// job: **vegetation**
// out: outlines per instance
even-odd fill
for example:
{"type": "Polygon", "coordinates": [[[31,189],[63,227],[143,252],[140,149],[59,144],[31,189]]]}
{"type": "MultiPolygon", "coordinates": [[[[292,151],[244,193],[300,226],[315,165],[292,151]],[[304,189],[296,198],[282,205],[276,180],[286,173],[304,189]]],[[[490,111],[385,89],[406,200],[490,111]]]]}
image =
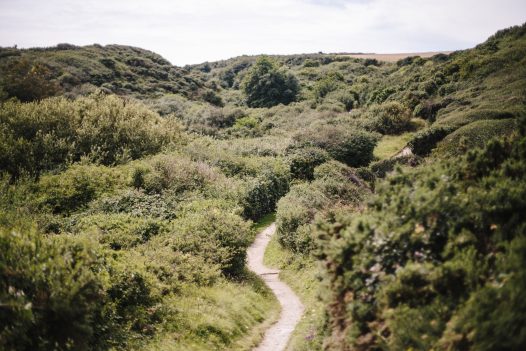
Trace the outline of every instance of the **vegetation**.
{"type": "Polygon", "coordinates": [[[474,49],[428,58],[410,57],[394,63],[323,54],[258,57],[247,56],[179,68],[150,51],[118,45],[78,47],[66,44],[44,49],[0,48],[0,350],[249,350],[279,313],[276,301],[259,279],[245,270],[246,248],[262,225],[275,218],[278,232],[266,256],[269,263],[283,270],[282,276],[303,299],[308,311],[292,339],[289,350],[520,350],[524,348],[525,244],[523,215],[525,207],[526,25],[502,30],[474,49]]]}
{"type": "Polygon", "coordinates": [[[245,93],[248,106],[253,107],[270,107],[280,103],[287,104],[295,100],[299,90],[299,86],[295,77],[278,69],[277,64],[267,57],[262,57],[256,61],[247,73],[243,82],[243,88],[245,93]]]}

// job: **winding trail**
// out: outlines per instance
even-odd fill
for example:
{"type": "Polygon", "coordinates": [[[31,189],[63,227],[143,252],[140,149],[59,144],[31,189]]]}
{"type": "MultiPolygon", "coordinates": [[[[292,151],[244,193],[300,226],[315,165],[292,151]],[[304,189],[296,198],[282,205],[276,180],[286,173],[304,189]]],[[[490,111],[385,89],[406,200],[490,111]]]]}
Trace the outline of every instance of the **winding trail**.
{"type": "Polygon", "coordinates": [[[296,325],[301,318],[304,310],[303,305],[296,294],[292,291],[290,287],[280,280],[278,276],[280,270],[271,269],[263,265],[263,259],[265,250],[276,230],[276,226],[273,222],[272,224],[259,233],[254,242],[249,248],[247,252],[248,264],[249,269],[260,276],[277,297],[282,308],[279,320],[266,331],[264,339],[253,351],[280,351],[285,350],[289,339],[296,325]]]}

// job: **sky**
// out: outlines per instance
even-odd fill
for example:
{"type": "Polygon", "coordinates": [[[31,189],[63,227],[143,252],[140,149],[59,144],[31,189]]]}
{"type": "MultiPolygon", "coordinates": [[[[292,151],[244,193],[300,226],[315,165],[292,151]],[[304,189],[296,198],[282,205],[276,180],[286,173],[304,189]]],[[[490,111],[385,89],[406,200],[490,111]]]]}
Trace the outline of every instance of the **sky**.
{"type": "Polygon", "coordinates": [[[79,45],[98,44],[122,44],[144,48],[160,54],[174,64],[181,65],[224,59],[245,54],[285,54],[323,52],[340,52],[397,53],[467,49],[483,41],[497,30],[526,22],[526,0],[214,0],[0,0],[0,46],[16,46],[20,48],[48,46],[64,43],[79,45]]]}

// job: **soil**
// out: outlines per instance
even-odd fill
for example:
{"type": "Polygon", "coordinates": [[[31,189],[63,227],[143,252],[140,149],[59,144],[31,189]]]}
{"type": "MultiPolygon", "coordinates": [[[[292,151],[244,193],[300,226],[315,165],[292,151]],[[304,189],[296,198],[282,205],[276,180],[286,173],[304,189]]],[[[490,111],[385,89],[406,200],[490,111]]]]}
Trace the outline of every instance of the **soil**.
{"type": "Polygon", "coordinates": [[[303,315],[304,307],[297,295],[292,291],[290,287],[279,279],[279,270],[269,268],[263,265],[263,259],[265,250],[276,230],[276,226],[274,222],[271,225],[258,234],[254,242],[247,251],[249,269],[259,275],[276,296],[281,306],[281,312],[279,320],[267,330],[262,341],[253,351],[278,351],[285,350],[289,339],[295,327],[303,315]]]}

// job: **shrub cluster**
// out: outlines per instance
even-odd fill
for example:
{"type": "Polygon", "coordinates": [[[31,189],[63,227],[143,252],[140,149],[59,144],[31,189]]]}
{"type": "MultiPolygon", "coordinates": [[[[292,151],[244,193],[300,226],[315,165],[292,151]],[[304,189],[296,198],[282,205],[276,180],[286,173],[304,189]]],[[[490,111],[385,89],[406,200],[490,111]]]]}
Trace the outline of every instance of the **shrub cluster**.
{"type": "Polygon", "coordinates": [[[246,95],[246,100],[249,107],[270,107],[281,103],[286,104],[295,101],[300,89],[297,79],[289,73],[285,73],[278,68],[276,63],[267,57],[262,57],[252,66],[246,75],[243,82],[243,89],[246,95]]]}
{"type": "Polygon", "coordinates": [[[82,157],[107,165],[138,158],[158,151],[179,137],[177,124],[167,119],[162,119],[141,104],[115,97],[98,94],[72,101],[62,98],[50,98],[39,102],[23,103],[8,101],[0,105],[0,170],[6,171],[14,177],[27,173],[36,177],[43,171],[53,169],[72,161],[79,161],[82,157]]]}
{"type": "Polygon", "coordinates": [[[360,129],[351,130],[342,128],[341,126],[323,126],[322,128],[306,130],[298,133],[293,138],[294,143],[291,147],[295,148],[316,147],[325,150],[333,158],[354,167],[366,166],[373,160],[373,151],[378,139],[375,135],[360,129]]]}
{"type": "Polygon", "coordinates": [[[315,246],[312,223],[316,216],[321,216],[323,212],[335,206],[353,206],[360,202],[369,191],[367,184],[358,176],[355,170],[337,161],[328,161],[315,168],[313,173],[314,179],[311,183],[300,183],[292,186],[289,193],[278,202],[276,218],[278,240],[285,247],[295,252],[305,254],[309,253],[315,246]]]}
{"type": "Polygon", "coordinates": [[[333,336],[327,346],[338,349],[348,346],[360,349],[372,349],[386,347],[390,349],[423,349],[456,350],[472,349],[489,350],[497,348],[516,351],[524,345],[525,306],[521,297],[526,288],[526,281],[521,266],[525,258],[524,218],[519,215],[526,207],[525,150],[526,140],[524,136],[511,140],[491,141],[484,150],[470,152],[461,159],[437,162],[424,168],[398,173],[389,177],[377,190],[377,195],[365,214],[333,214],[325,224],[318,225],[322,248],[320,257],[325,265],[327,282],[331,287],[327,298],[330,314],[329,327],[333,336]]]}

